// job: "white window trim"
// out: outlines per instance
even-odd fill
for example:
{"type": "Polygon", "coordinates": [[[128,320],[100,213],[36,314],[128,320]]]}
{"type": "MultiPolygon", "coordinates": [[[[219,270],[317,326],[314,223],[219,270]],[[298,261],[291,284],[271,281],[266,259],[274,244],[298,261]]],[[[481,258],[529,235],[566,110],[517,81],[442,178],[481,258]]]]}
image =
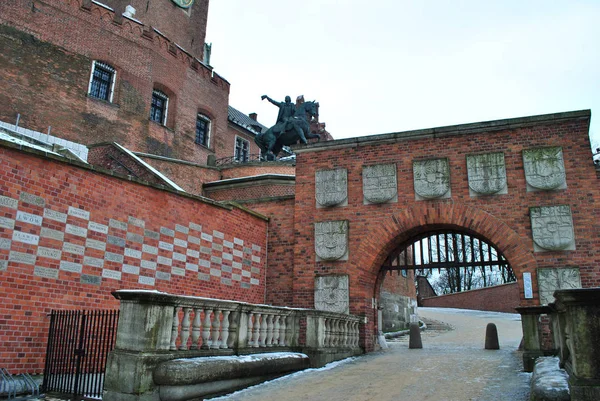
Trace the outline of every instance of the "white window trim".
{"type": "MultiPolygon", "coordinates": [[[[197,113],[197,118],[200,118],[208,122],[208,128],[206,145],[200,145],[205,147],[210,148],[210,145],[212,133],[212,120],[206,115],[201,113],[197,113]]],[[[194,140],[195,142],[195,137],[194,140]]]]}
{"type": "Polygon", "coordinates": [[[234,158],[235,161],[239,161],[236,158],[237,139],[239,138],[244,141],[248,143],[248,159],[250,158],[251,152],[251,148],[250,141],[243,137],[238,135],[235,135],[234,146],[234,150],[233,154],[234,158]]]}
{"type": "Polygon", "coordinates": [[[160,124],[164,126],[166,126],[167,118],[168,118],[169,100],[169,96],[165,93],[162,91],[155,89],[153,89],[153,95],[157,95],[165,100],[165,104],[164,113],[162,120],[160,124]]]}
{"type": "Polygon", "coordinates": [[[90,74],[89,82],[88,87],[87,94],[90,95],[91,91],[94,73],[97,64],[102,67],[111,71],[112,75],[110,93],[108,102],[113,103],[113,97],[117,74],[115,68],[105,63],[95,60],[94,60],[92,64],[92,68],[90,74]]]}

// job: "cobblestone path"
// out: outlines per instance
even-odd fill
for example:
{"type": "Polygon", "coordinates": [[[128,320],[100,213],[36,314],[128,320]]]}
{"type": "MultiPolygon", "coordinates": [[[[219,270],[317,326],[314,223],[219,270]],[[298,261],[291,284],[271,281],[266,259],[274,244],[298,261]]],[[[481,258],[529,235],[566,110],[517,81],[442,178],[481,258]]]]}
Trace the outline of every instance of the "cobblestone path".
{"type": "Polygon", "coordinates": [[[453,330],[427,330],[422,334],[423,349],[408,350],[408,337],[388,342],[389,349],[356,358],[329,369],[305,371],[247,389],[219,399],[226,400],[262,401],[275,400],[279,401],[306,400],[329,401],[364,400],[449,401],[526,401],[529,395],[529,375],[521,372],[521,353],[516,351],[522,335],[520,315],[436,308],[419,308],[419,316],[444,322],[452,326],[453,330]],[[486,324],[495,323],[498,329],[501,350],[493,351],[483,349],[486,324]]]}

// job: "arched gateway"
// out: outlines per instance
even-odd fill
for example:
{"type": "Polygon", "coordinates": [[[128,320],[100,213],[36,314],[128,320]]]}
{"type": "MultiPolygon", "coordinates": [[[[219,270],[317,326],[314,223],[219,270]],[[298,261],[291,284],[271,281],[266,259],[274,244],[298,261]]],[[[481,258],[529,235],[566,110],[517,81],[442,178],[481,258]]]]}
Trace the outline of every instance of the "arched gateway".
{"type": "Polygon", "coordinates": [[[289,283],[294,306],[315,307],[316,286],[325,278],[342,278],[349,284],[337,287],[331,298],[347,299],[349,313],[365,317],[360,340],[367,352],[375,347],[378,293],[386,259],[395,249],[424,233],[439,230],[469,234],[493,245],[512,267],[519,285],[520,306],[533,306],[548,302],[548,295],[563,285],[560,278],[564,269],[574,272],[583,287],[600,286],[599,268],[592,262],[598,258],[596,212],[600,198],[596,171],[591,156],[588,135],[590,111],[580,111],[332,141],[297,147],[296,190],[294,213],[294,251],[292,279],[289,283]]]}

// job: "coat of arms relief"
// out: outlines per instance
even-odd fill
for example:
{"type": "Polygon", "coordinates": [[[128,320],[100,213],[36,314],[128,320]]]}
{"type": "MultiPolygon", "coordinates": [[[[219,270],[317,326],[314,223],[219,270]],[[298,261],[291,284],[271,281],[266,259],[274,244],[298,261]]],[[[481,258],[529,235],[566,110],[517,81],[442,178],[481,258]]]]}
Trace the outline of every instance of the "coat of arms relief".
{"type": "Polygon", "coordinates": [[[570,207],[567,205],[560,205],[558,206],[536,207],[530,208],[530,215],[534,245],[534,251],[538,252],[549,251],[575,250],[575,245],[574,230],[570,207]]]}
{"type": "Polygon", "coordinates": [[[363,190],[364,202],[365,204],[376,203],[382,203],[394,201],[397,201],[397,183],[396,164],[383,164],[385,165],[363,166],[363,190]]]}
{"type": "Polygon", "coordinates": [[[443,198],[450,198],[450,174],[448,158],[439,158],[441,159],[421,160],[413,161],[414,187],[416,200],[443,198]]]}
{"type": "Polygon", "coordinates": [[[546,148],[539,148],[523,150],[523,157],[525,176],[528,187],[528,191],[538,191],[562,189],[566,188],[566,179],[562,148],[560,147],[548,147],[546,148]]]}
{"type": "Polygon", "coordinates": [[[507,194],[507,185],[505,161],[503,152],[493,153],[475,155],[466,155],[469,189],[471,196],[475,196],[501,194],[507,194]]]}
{"type": "Polygon", "coordinates": [[[335,221],[315,222],[315,251],[317,256],[317,260],[331,261],[340,260],[347,260],[348,256],[348,223],[347,219],[342,221],[335,221]]]}
{"type": "Polygon", "coordinates": [[[581,282],[580,273],[578,268],[543,268],[537,270],[538,287],[540,303],[544,305],[555,301],[554,294],[555,291],[561,289],[572,289],[581,288],[581,282]]]}
{"type": "Polygon", "coordinates": [[[318,209],[319,208],[338,206],[344,206],[348,204],[347,181],[347,169],[335,169],[333,170],[323,170],[315,172],[315,195],[318,209]]]}
{"type": "Polygon", "coordinates": [[[334,275],[332,276],[321,276],[315,278],[315,309],[332,312],[343,313],[349,313],[349,280],[348,275],[334,275]]]}

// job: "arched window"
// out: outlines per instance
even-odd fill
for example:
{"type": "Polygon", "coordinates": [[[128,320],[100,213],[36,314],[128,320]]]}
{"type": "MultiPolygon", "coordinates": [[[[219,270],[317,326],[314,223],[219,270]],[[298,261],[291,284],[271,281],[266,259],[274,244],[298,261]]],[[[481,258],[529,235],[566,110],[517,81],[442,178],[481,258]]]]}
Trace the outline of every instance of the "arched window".
{"type": "Polygon", "coordinates": [[[88,89],[88,95],[92,97],[110,102],[113,102],[114,87],[116,79],[116,70],[111,66],[105,63],[98,61],[94,61],[93,64],[88,89]]]}
{"type": "Polygon", "coordinates": [[[210,138],[211,122],[210,118],[205,115],[198,113],[196,123],[196,128],[195,143],[202,145],[209,148],[210,138]]]}
{"type": "Polygon", "coordinates": [[[168,109],[168,105],[169,97],[163,92],[158,89],[153,90],[151,107],[150,120],[158,123],[162,125],[166,125],[167,119],[168,109]]]}

